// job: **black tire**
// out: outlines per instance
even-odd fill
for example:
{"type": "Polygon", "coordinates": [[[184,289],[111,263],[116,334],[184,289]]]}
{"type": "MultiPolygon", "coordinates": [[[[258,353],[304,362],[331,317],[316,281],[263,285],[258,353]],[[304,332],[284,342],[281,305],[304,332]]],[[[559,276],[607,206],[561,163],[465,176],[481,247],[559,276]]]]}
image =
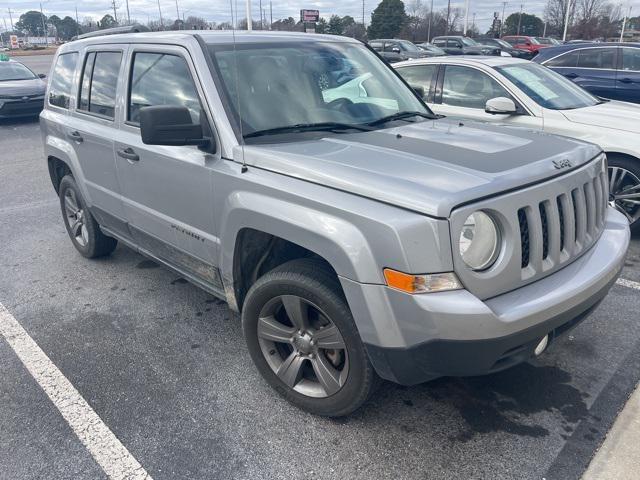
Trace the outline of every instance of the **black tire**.
{"type": "Polygon", "coordinates": [[[268,383],[287,400],[304,410],[317,415],[333,417],[348,415],[360,407],[376,389],[380,381],[370,362],[335,274],[329,271],[322,262],[312,259],[298,259],[286,263],[262,276],[250,289],[246,297],[242,312],[243,330],[250,354],[258,370],[268,383]],[[265,358],[258,336],[258,321],[260,313],[266,304],[281,295],[291,295],[299,297],[319,307],[337,328],[342,337],[349,363],[346,379],[341,387],[337,392],[322,398],[315,398],[298,392],[283,382],[276,374],[265,358]]]}
{"type": "Polygon", "coordinates": [[[102,233],[97,222],[90,212],[72,175],[66,175],[61,181],[59,189],[59,199],[65,227],[74,246],[80,254],[87,258],[95,258],[108,255],[113,252],[117,245],[117,240],[102,233]],[[85,237],[80,240],[72,233],[72,228],[65,204],[69,196],[73,197],[82,216],[82,225],[86,228],[85,237]]]}
{"type": "MultiPolygon", "coordinates": [[[[608,154],[608,163],[610,171],[612,167],[624,169],[632,174],[627,176],[627,182],[632,175],[636,177],[636,179],[640,180],[640,160],[614,154],[608,154]]],[[[635,218],[634,222],[630,220],[630,227],[633,233],[640,233],[640,206],[633,207],[631,204],[626,206],[632,208],[627,211],[627,216],[631,215],[635,218]]],[[[617,210],[620,210],[624,205],[619,205],[617,210]]]]}

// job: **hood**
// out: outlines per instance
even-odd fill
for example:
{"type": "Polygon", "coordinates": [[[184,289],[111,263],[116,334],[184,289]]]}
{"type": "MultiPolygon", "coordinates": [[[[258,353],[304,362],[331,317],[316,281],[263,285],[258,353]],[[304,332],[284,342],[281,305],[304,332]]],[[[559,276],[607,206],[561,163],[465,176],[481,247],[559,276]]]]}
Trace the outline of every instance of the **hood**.
{"type": "MultiPolygon", "coordinates": [[[[244,147],[245,163],[252,165],[436,217],[447,218],[456,206],[547,179],[567,171],[555,168],[553,160],[569,160],[574,168],[583,165],[599,154],[599,147],[576,140],[522,129],[441,118],[370,132],[331,135],[317,140],[264,145],[248,145],[244,147]]],[[[239,147],[234,150],[234,159],[241,161],[243,151],[239,147]]]]}
{"type": "Polygon", "coordinates": [[[44,94],[46,89],[46,83],[39,78],[33,78],[35,79],[10,81],[0,81],[0,96],[12,96],[44,94]]]}
{"type": "Polygon", "coordinates": [[[478,45],[476,46],[466,46],[463,48],[463,52],[466,53],[479,53],[492,52],[496,52],[500,50],[500,47],[485,45],[478,45]]]}
{"type": "Polygon", "coordinates": [[[631,103],[616,101],[608,101],[597,105],[571,110],[564,110],[560,111],[569,121],[582,124],[606,128],[613,128],[635,133],[640,133],[640,105],[631,103]]]}

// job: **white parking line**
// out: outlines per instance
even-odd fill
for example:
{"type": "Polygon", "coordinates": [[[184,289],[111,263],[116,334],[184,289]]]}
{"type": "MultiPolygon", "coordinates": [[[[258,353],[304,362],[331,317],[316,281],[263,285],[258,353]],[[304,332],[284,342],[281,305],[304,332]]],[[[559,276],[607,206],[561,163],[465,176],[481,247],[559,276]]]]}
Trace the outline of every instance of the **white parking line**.
{"type": "Polygon", "coordinates": [[[615,282],[619,285],[630,288],[638,290],[640,290],[640,283],[638,282],[633,281],[620,278],[615,282]]]}
{"type": "Polygon", "coordinates": [[[151,480],[151,477],[105,424],[74,387],[4,306],[0,302],[0,333],[8,343],[40,386],[45,392],[74,432],[109,478],[113,479],[142,480],[151,480]]]}

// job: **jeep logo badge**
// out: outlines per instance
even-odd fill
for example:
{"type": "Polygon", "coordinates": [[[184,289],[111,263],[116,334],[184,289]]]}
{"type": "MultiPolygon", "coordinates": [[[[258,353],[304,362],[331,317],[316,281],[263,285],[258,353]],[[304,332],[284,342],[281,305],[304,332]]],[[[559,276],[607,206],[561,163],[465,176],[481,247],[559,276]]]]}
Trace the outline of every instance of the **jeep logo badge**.
{"type": "Polygon", "coordinates": [[[557,169],[569,168],[572,167],[572,162],[568,159],[565,159],[561,160],[553,160],[554,167],[557,169]]]}

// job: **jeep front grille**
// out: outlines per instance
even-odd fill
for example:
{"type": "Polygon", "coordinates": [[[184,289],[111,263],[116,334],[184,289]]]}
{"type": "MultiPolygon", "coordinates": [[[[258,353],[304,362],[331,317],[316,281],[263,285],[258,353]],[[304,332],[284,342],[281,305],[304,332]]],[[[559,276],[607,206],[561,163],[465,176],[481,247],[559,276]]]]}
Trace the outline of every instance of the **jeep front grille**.
{"type": "Polygon", "coordinates": [[[605,172],[601,172],[589,181],[568,192],[544,200],[539,203],[522,207],[518,210],[518,220],[520,232],[521,254],[521,269],[531,268],[535,270],[528,275],[547,270],[554,266],[568,261],[577,256],[597,238],[603,229],[607,204],[607,178],[605,172]]]}

